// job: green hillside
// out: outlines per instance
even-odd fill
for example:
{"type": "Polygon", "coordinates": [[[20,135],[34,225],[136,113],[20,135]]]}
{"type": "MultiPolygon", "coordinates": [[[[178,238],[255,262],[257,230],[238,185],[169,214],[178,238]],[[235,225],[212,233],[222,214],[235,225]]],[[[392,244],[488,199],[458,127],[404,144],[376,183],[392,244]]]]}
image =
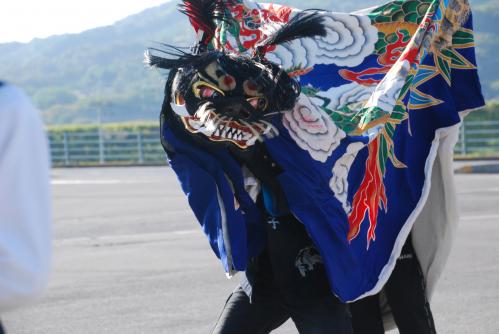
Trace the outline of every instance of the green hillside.
{"type": "MultiPolygon", "coordinates": [[[[146,68],[142,63],[144,49],[149,46],[155,46],[157,42],[164,42],[187,46],[192,42],[193,34],[184,16],[177,12],[173,1],[129,17],[111,26],[94,29],[78,34],[55,36],[44,39],[36,39],[27,44],[17,43],[0,44],[0,78],[17,84],[25,88],[43,112],[46,122],[50,124],[81,123],[97,122],[100,110],[103,122],[113,122],[139,120],[156,120],[162,100],[163,74],[146,68]]],[[[499,98],[499,58],[490,56],[499,52],[499,36],[496,22],[499,18],[499,3],[495,0],[472,0],[474,7],[478,46],[477,50],[484,92],[488,99],[499,98]]],[[[325,8],[337,11],[351,11],[375,5],[383,2],[372,0],[356,0],[358,1],[332,3],[325,8]]],[[[319,0],[310,0],[306,2],[308,8],[324,8],[324,2],[319,0]]],[[[297,7],[303,7],[303,1],[278,1],[297,7]]]]}

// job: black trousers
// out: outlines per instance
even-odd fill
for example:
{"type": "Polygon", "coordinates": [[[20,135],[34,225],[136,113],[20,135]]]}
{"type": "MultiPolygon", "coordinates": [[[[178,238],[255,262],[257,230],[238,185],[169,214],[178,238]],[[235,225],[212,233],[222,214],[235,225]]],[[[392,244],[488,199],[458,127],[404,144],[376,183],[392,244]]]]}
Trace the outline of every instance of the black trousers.
{"type": "Polygon", "coordinates": [[[352,334],[350,313],[347,305],[342,303],[332,294],[320,254],[315,248],[303,225],[290,215],[279,217],[270,217],[267,226],[267,246],[263,252],[249,263],[240,287],[235,290],[229,297],[214,329],[213,333],[220,334],[260,334],[269,333],[291,318],[294,322],[299,332],[303,334],[352,334]]]}
{"type": "MultiPolygon", "coordinates": [[[[436,331],[432,314],[429,303],[426,297],[426,292],[425,279],[409,238],[408,238],[392,274],[384,288],[385,293],[400,334],[435,334],[436,331]]],[[[352,314],[354,334],[384,334],[383,323],[379,303],[379,295],[374,295],[351,304],[350,307],[352,314]]]]}
{"type": "Polygon", "coordinates": [[[4,328],[3,327],[1,321],[0,322],[0,334],[5,334],[4,328]]]}
{"type": "Polygon", "coordinates": [[[273,298],[264,299],[260,298],[256,301],[251,303],[246,293],[239,287],[230,295],[213,331],[212,334],[264,334],[269,333],[280,326],[290,318],[292,319],[300,334],[352,334],[350,313],[346,304],[339,303],[333,298],[325,298],[311,302],[305,302],[294,305],[286,303],[279,299],[273,298]]]}

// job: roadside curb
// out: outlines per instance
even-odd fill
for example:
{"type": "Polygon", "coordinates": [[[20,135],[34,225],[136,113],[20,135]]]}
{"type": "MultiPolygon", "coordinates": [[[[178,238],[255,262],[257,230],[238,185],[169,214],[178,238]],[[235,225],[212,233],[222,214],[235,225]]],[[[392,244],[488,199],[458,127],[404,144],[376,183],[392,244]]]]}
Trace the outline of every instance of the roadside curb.
{"type": "Polygon", "coordinates": [[[499,164],[495,163],[497,164],[489,164],[471,165],[467,165],[460,167],[455,170],[455,173],[460,174],[477,174],[494,173],[499,173],[499,164]]]}

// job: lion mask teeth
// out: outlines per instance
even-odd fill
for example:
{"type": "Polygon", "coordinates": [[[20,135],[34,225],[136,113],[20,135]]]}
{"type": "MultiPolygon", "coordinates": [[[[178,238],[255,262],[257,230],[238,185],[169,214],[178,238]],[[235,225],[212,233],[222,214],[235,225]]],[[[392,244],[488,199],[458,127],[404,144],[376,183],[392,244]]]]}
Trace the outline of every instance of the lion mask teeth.
{"type": "Polygon", "coordinates": [[[185,116],[181,117],[185,127],[190,133],[201,133],[206,136],[209,140],[217,142],[228,141],[233,143],[241,148],[246,148],[254,144],[266,131],[260,124],[254,125],[248,123],[242,124],[237,121],[232,120],[221,117],[218,115],[211,109],[204,105],[192,116],[185,116]]]}

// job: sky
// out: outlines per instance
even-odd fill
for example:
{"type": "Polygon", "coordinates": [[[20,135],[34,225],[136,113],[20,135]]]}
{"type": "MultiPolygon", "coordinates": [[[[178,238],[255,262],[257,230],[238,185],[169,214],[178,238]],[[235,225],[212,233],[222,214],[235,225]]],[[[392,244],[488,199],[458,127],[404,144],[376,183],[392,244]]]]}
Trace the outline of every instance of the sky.
{"type": "Polygon", "coordinates": [[[121,19],[150,7],[156,6],[169,0],[0,0],[0,43],[16,41],[21,42],[28,42],[34,38],[42,38],[57,34],[76,33],[96,27],[112,24],[121,19]]]}

